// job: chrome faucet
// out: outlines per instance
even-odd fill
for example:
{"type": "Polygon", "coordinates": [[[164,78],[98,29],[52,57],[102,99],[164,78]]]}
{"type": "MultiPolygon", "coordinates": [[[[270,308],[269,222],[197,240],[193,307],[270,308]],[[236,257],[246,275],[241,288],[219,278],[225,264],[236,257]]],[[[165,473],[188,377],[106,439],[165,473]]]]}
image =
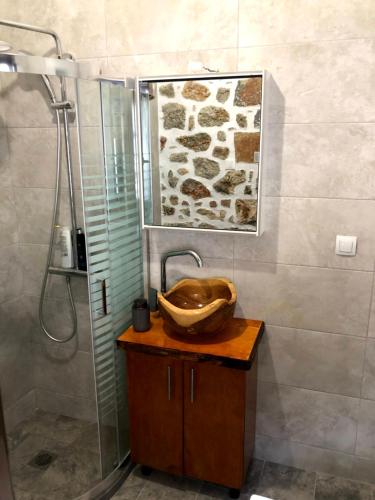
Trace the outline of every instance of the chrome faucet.
{"type": "Polygon", "coordinates": [[[199,268],[203,267],[203,262],[201,258],[197,252],[187,249],[189,250],[177,250],[168,252],[162,256],[161,261],[161,293],[166,293],[166,263],[169,257],[173,257],[185,255],[191,255],[195,260],[199,268]]]}

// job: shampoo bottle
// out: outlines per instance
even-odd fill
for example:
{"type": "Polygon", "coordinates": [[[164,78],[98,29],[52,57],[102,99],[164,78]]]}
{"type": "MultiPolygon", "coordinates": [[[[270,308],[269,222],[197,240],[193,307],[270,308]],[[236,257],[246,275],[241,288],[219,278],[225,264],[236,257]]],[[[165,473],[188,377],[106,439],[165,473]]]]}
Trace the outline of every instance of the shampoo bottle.
{"type": "Polygon", "coordinates": [[[71,234],[70,228],[65,226],[58,227],[59,233],[59,240],[58,238],[60,253],[60,266],[63,268],[73,268],[73,252],[71,234]]]}

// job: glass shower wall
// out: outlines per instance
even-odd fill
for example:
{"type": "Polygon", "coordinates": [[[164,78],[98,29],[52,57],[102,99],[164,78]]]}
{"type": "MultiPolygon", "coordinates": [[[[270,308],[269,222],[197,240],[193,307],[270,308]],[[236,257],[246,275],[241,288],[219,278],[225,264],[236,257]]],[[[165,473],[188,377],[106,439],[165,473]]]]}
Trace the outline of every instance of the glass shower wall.
{"type": "Polygon", "coordinates": [[[116,338],[131,322],[131,306],[134,299],[143,295],[143,278],[142,245],[135,166],[135,154],[133,130],[133,90],[124,87],[124,82],[100,81],[78,81],[81,165],[82,173],[82,187],[88,256],[90,305],[100,443],[102,477],[108,475],[129,453],[127,404],[124,357],[116,348],[116,338]]]}

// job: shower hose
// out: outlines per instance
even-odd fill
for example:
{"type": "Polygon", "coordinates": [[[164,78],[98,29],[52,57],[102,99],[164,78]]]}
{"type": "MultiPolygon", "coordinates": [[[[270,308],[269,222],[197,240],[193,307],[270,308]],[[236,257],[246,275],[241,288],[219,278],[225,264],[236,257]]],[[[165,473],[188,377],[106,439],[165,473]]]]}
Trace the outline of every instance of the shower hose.
{"type": "MultiPolygon", "coordinates": [[[[48,330],[44,318],[44,304],[46,297],[46,291],[49,273],[49,269],[52,264],[54,241],[55,243],[55,231],[57,223],[58,213],[58,208],[60,199],[61,169],[62,156],[61,151],[61,122],[59,110],[55,108],[56,118],[57,141],[56,156],[56,169],[55,192],[54,203],[51,227],[49,245],[40,298],[39,307],[39,322],[42,329],[48,338],[58,343],[63,343],[67,342],[73,338],[77,331],[77,315],[71,288],[71,281],[70,276],[66,275],[66,283],[69,302],[73,320],[73,326],[72,331],[67,337],[60,339],[51,334],[48,330]]],[[[51,88],[50,90],[46,84],[49,93],[50,93],[52,102],[57,102],[53,94],[51,96],[51,88]]]]}

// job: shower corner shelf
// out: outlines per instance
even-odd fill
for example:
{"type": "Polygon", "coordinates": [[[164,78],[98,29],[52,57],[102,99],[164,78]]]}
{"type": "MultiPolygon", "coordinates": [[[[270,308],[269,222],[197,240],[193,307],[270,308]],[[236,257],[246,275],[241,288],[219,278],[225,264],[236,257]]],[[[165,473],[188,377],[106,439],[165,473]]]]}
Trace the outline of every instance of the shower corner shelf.
{"type": "Polygon", "coordinates": [[[87,271],[71,268],[65,268],[50,266],[48,269],[49,273],[52,274],[67,276],[86,277],[87,277],[87,271]]]}

